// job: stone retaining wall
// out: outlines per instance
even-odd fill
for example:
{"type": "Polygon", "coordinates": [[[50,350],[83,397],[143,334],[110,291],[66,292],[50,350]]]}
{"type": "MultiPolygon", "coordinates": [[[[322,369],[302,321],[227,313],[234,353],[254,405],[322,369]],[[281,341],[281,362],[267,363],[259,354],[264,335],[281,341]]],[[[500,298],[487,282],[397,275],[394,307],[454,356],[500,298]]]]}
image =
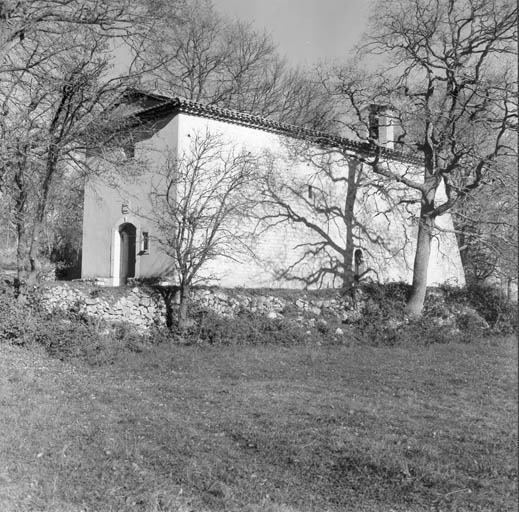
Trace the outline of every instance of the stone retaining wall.
{"type": "MultiPolygon", "coordinates": [[[[372,297],[361,288],[357,289],[355,301],[332,290],[319,294],[293,290],[262,290],[199,288],[192,290],[192,299],[191,310],[202,309],[212,311],[218,315],[231,318],[243,312],[266,316],[271,319],[282,318],[286,315],[296,319],[303,324],[310,326],[320,322],[326,323],[326,318],[335,318],[345,324],[356,322],[365,314],[377,310],[378,306],[372,297]]],[[[130,287],[109,288],[86,282],[56,282],[43,285],[35,296],[39,301],[39,305],[49,312],[58,311],[71,311],[85,316],[95,321],[106,321],[110,323],[129,323],[135,325],[140,331],[145,331],[154,326],[166,326],[166,311],[165,302],[159,288],[141,284],[130,287]]],[[[439,327],[455,327],[458,319],[463,318],[488,329],[488,325],[474,309],[466,304],[446,303],[444,293],[440,290],[431,289],[428,293],[428,302],[435,312],[433,320],[439,327]]],[[[402,323],[402,319],[388,319],[388,326],[397,328],[402,323]]]]}
{"type": "Polygon", "coordinates": [[[151,289],[136,287],[129,289],[125,289],[123,293],[112,294],[103,289],[85,286],[77,287],[67,284],[56,284],[41,289],[39,294],[40,304],[44,309],[50,312],[57,311],[78,313],[95,319],[113,322],[128,322],[144,328],[148,328],[154,325],[165,325],[165,306],[162,297],[151,289]]]}
{"type": "MultiPolygon", "coordinates": [[[[95,319],[113,322],[127,322],[144,329],[165,325],[166,309],[164,299],[156,288],[145,286],[135,286],[131,288],[105,288],[85,283],[55,283],[41,289],[39,296],[40,304],[46,311],[72,311],[95,319]]],[[[334,298],[321,299],[299,294],[292,298],[282,297],[273,293],[264,295],[251,291],[227,291],[220,289],[201,289],[192,290],[192,307],[204,308],[223,316],[232,317],[241,312],[247,312],[263,315],[273,319],[283,317],[287,308],[310,317],[318,317],[322,315],[332,315],[344,322],[353,321],[359,318],[360,304],[353,304],[351,299],[342,297],[337,294],[334,298]]]]}

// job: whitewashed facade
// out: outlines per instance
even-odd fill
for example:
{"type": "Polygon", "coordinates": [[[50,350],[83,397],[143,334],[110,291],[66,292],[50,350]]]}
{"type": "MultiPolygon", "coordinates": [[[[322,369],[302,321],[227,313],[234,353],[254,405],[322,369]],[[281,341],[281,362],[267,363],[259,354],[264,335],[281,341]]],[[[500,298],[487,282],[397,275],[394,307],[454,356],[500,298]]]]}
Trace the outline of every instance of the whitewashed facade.
{"type": "MultiPolygon", "coordinates": [[[[234,151],[246,151],[262,165],[269,163],[280,178],[293,181],[309,179],[315,170],[303,155],[302,143],[308,147],[307,139],[313,140],[313,150],[319,152],[321,134],[222,109],[207,107],[178,99],[144,94],[136,98],[142,103],[133,110],[139,121],[135,126],[140,135],[134,141],[135,160],[144,163],[140,172],[131,172],[131,165],[112,180],[105,179],[109,171],[99,173],[100,177],[90,179],[85,189],[83,232],[82,277],[100,279],[107,284],[116,286],[124,283],[128,277],[149,278],[172,275],[172,261],[158,244],[151,193],[161,184],[156,171],[170,155],[179,157],[189,149],[194,137],[203,134],[220,138],[223,148],[234,151]]],[[[356,234],[357,246],[364,252],[366,266],[372,269],[368,277],[382,282],[411,280],[418,205],[393,207],[380,195],[372,194],[368,186],[360,191],[355,213],[362,225],[369,227],[366,237],[360,228],[356,234]]],[[[251,249],[254,254],[233,254],[234,259],[219,257],[206,263],[201,272],[208,282],[225,287],[270,288],[305,286],[299,281],[280,279],[281,272],[299,259],[302,253],[301,243],[319,239],[314,232],[298,224],[282,223],[268,229],[257,230],[258,235],[251,249]]],[[[445,283],[463,286],[464,276],[451,218],[448,214],[440,217],[431,256],[428,280],[429,285],[445,283]]],[[[361,146],[345,139],[332,138],[337,144],[344,142],[353,158],[361,146]]],[[[339,200],[345,193],[344,184],[330,187],[330,196],[339,200]]],[[[389,164],[396,169],[413,165],[397,159],[393,162],[388,151],[389,164]]],[[[298,266],[297,270],[303,278],[305,270],[320,264],[318,260],[298,266]]],[[[331,164],[337,166],[336,173],[347,172],[344,157],[331,164]]],[[[256,220],[244,219],[240,227],[245,230],[257,227],[256,220]]],[[[336,232],[337,240],[344,236],[339,225],[329,225],[324,228],[336,232]]],[[[331,278],[323,281],[321,286],[332,287],[340,284],[331,278]]],[[[93,157],[99,166],[107,166],[103,160],[93,157]]],[[[369,184],[369,170],[366,166],[364,170],[369,184]]],[[[395,191],[395,197],[408,191],[395,191]]]]}

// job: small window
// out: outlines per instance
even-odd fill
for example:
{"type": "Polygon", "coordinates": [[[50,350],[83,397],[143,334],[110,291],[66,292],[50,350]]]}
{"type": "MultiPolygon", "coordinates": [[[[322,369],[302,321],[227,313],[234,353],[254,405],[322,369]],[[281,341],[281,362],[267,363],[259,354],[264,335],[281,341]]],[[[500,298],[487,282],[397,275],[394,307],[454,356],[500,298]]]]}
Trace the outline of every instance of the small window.
{"type": "Polygon", "coordinates": [[[313,193],[313,187],[310,185],[308,185],[308,187],[307,191],[308,197],[309,199],[313,199],[314,194],[313,193]]]}
{"type": "Polygon", "coordinates": [[[123,149],[125,154],[125,156],[128,160],[135,157],[135,145],[132,141],[128,141],[125,145],[123,149]]]}
{"type": "Polygon", "coordinates": [[[141,251],[144,253],[149,253],[149,234],[146,230],[142,232],[141,251]]]}
{"type": "Polygon", "coordinates": [[[125,156],[126,159],[130,159],[135,157],[135,143],[133,135],[134,134],[126,133],[121,140],[121,146],[124,152],[125,156]]]}

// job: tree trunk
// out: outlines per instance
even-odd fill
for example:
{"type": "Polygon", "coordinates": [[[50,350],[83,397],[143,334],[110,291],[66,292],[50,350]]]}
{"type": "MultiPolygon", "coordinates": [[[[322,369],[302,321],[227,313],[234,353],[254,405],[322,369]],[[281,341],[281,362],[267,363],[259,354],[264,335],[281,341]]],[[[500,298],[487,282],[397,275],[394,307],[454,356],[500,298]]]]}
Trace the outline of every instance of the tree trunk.
{"type": "Polygon", "coordinates": [[[36,285],[42,266],[39,259],[40,239],[44,224],[48,198],[52,180],[56,172],[59,154],[56,145],[52,143],[49,146],[46,167],[46,172],[41,187],[41,194],[37,204],[34,226],[33,227],[29,250],[29,257],[30,269],[27,281],[28,285],[36,285]]]}
{"type": "Polygon", "coordinates": [[[27,278],[27,284],[30,286],[36,285],[38,281],[39,274],[41,271],[42,266],[38,256],[39,248],[39,238],[42,227],[41,223],[38,221],[36,221],[33,229],[33,233],[31,238],[29,250],[29,259],[30,269],[27,278]]]}
{"type": "Polygon", "coordinates": [[[425,299],[427,284],[427,278],[435,219],[432,215],[434,208],[434,192],[431,197],[422,199],[420,218],[416,250],[413,269],[413,278],[411,290],[406,307],[407,313],[412,317],[420,317],[422,313],[425,299]]]}
{"type": "Polygon", "coordinates": [[[24,233],[23,224],[16,219],[17,244],[16,249],[16,268],[17,272],[16,277],[14,280],[14,294],[16,298],[21,300],[24,277],[25,257],[23,248],[24,238],[24,233]]]}
{"type": "Polygon", "coordinates": [[[513,279],[509,277],[508,276],[507,281],[506,298],[507,302],[511,302],[512,296],[512,287],[513,279]]]}
{"type": "Polygon", "coordinates": [[[18,171],[13,178],[17,188],[17,192],[15,198],[15,214],[14,218],[17,238],[16,247],[16,257],[17,275],[14,282],[14,291],[15,297],[21,301],[23,297],[22,291],[24,280],[26,257],[25,251],[26,217],[27,190],[24,177],[23,168],[18,171]]]}
{"type": "Polygon", "coordinates": [[[345,200],[344,211],[344,219],[346,234],[346,243],[343,255],[343,293],[348,293],[352,291],[355,281],[355,274],[353,266],[354,245],[353,230],[355,217],[354,216],[354,210],[357,196],[359,161],[349,162],[348,169],[347,191],[345,200]]]}
{"type": "Polygon", "coordinates": [[[179,292],[180,294],[179,310],[178,315],[178,321],[177,326],[180,331],[185,330],[189,324],[188,311],[189,297],[190,293],[189,286],[185,284],[181,284],[179,292]]]}
{"type": "Polygon", "coordinates": [[[16,244],[16,264],[17,274],[15,279],[14,286],[15,295],[17,298],[20,294],[24,275],[25,260],[24,247],[23,249],[24,241],[24,236],[25,232],[24,227],[24,223],[22,218],[23,212],[17,211],[15,219],[17,239],[16,244]]]}
{"type": "Polygon", "coordinates": [[[173,307],[172,305],[173,299],[178,291],[178,287],[174,287],[166,286],[164,287],[159,285],[155,288],[160,294],[164,302],[165,308],[165,319],[166,325],[168,329],[172,329],[173,325],[173,307]]]}

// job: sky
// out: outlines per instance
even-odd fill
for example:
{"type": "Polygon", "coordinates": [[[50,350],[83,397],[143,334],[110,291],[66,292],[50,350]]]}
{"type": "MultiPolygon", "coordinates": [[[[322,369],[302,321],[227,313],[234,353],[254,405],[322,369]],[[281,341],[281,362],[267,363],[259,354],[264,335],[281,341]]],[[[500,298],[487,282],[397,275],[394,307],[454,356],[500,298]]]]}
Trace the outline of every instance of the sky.
{"type": "MultiPolygon", "coordinates": [[[[311,67],[321,61],[346,61],[349,53],[357,42],[365,29],[371,5],[375,0],[211,0],[217,10],[224,15],[252,23],[255,29],[269,33],[278,47],[280,54],[286,56],[289,63],[296,65],[307,65],[311,67]]],[[[130,60],[127,48],[121,46],[114,49],[117,62],[109,76],[116,76],[122,72],[126,72],[130,60]]]]}
{"type": "Polygon", "coordinates": [[[348,52],[359,39],[366,26],[371,0],[213,0],[216,9],[223,13],[242,20],[252,22],[257,29],[269,32],[279,47],[280,53],[286,55],[287,59],[295,64],[306,64],[311,65],[321,60],[346,60],[348,52]]]}

